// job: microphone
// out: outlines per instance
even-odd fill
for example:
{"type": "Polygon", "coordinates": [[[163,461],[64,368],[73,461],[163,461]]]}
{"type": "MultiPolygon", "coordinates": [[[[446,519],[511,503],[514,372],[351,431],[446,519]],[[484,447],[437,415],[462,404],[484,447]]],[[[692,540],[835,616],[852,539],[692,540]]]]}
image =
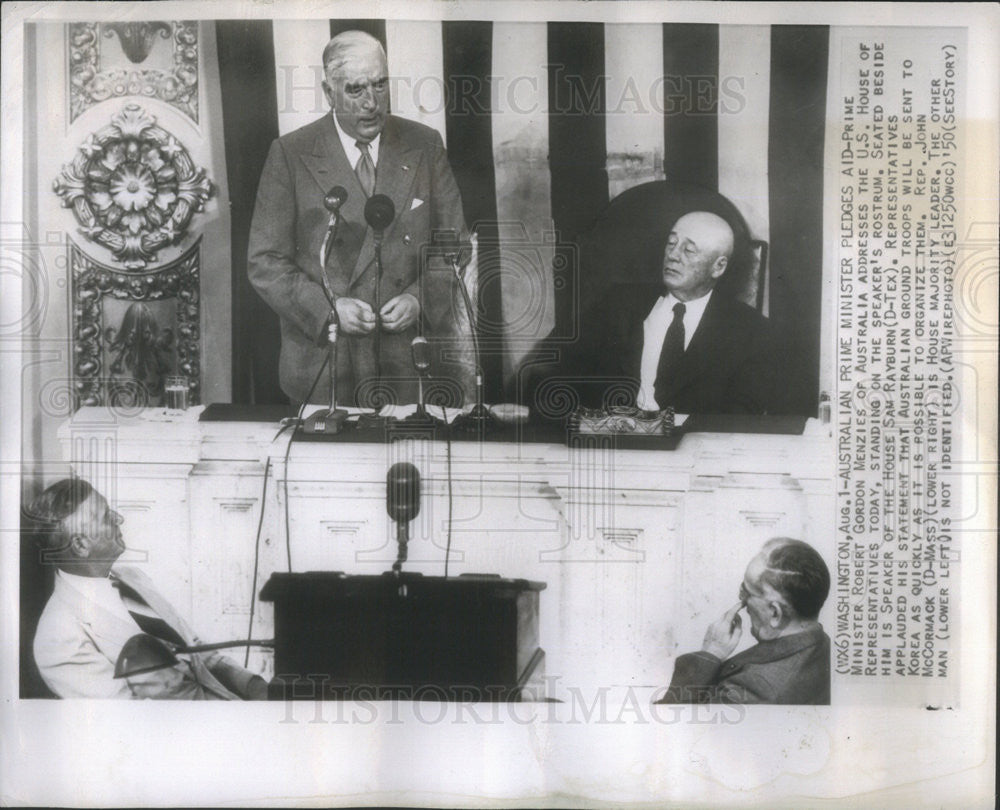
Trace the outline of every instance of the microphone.
{"type": "Polygon", "coordinates": [[[425,377],[430,378],[429,370],[431,363],[431,354],[428,342],[423,336],[416,336],[411,343],[411,349],[412,361],[418,376],[418,400],[416,412],[406,417],[403,421],[411,425],[424,428],[434,428],[438,421],[427,413],[424,398],[424,390],[423,383],[425,377]]]}
{"type": "Polygon", "coordinates": [[[411,353],[414,367],[421,377],[428,373],[430,366],[430,352],[429,345],[426,339],[421,336],[416,336],[411,343],[411,353]]]}
{"type": "Polygon", "coordinates": [[[407,558],[407,545],[409,538],[409,524],[420,512],[420,475],[416,467],[408,462],[398,462],[388,469],[386,482],[387,490],[386,510],[389,516],[397,525],[397,536],[398,554],[392,569],[397,575],[401,573],[402,564],[407,558]]]}
{"type": "Polygon", "coordinates": [[[477,328],[475,309],[464,280],[464,270],[472,255],[462,256],[466,246],[461,243],[453,230],[435,233],[438,245],[451,265],[462,299],[469,324],[475,364],[475,405],[471,411],[456,418],[452,424],[456,429],[478,433],[481,438],[484,433],[497,429],[498,425],[496,420],[485,406],[483,399],[484,374],[477,328]]]}
{"type": "Polygon", "coordinates": [[[346,202],[348,195],[348,191],[342,186],[338,185],[331,188],[324,197],[324,206],[328,212],[335,215],[339,213],[339,208],[346,202]]]}
{"type": "Polygon", "coordinates": [[[376,194],[369,198],[365,205],[364,216],[367,223],[374,231],[377,239],[381,238],[383,231],[393,222],[395,215],[395,208],[391,199],[383,194],[376,194]]]}
{"type": "MultiPolygon", "coordinates": [[[[338,185],[331,188],[324,197],[323,204],[325,208],[330,214],[328,226],[321,249],[320,256],[321,269],[325,269],[329,253],[336,241],[336,236],[340,221],[340,209],[347,199],[349,192],[342,186],[338,185]]],[[[325,273],[323,279],[328,298],[332,306],[333,296],[327,287],[325,273]]]]}

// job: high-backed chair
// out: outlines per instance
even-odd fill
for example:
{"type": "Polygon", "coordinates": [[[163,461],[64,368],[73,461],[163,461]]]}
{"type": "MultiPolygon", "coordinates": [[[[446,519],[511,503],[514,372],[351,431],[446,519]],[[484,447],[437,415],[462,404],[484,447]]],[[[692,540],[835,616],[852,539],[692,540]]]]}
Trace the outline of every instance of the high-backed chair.
{"type": "Polygon", "coordinates": [[[574,350],[572,335],[580,335],[580,329],[614,315],[604,305],[606,292],[615,284],[661,283],[663,253],[668,235],[677,219],[692,211],[706,211],[717,214],[729,224],[734,234],[734,250],[727,269],[717,289],[763,311],[766,276],[767,242],[753,239],[745,219],[733,203],[722,194],[700,187],[665,180],[645,183],[627,190],[613,199],[578,245],[578,264],[574,279],[579,306],[572,308],[580,314],[580,323],[565,325],[560,334],[550,334],[525,359],[519,373],[520,398],[526,405],[536,406],[535,391],[547,380],[557,376],[574,350]]]}

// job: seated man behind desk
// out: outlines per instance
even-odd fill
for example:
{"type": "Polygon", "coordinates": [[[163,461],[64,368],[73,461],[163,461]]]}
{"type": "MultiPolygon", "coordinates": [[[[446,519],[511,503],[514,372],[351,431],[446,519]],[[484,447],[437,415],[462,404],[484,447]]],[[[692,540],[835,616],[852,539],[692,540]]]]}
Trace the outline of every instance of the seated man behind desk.
{"type": "Polygon", "coordinates": [[[661,703],[705,703],[830,704],[830,639],[816,619],[829,591],[830,577],[824,561],[812,547],[801,541],[778,537],[769,541],[748,566],[740,590],[740,601],[708,628],[701,651],[682,655],[677,659],[671,684],[661,703]],[[738,611],[744,608],[750,617],[752,635],[759,643],[729,659],[742,634],[742,623],[738,611]]]}
{"type": "MultiPolygon", "coordinates": [[[[594,336],[583,345],[571,372],[580,376],[587,391],[586,377],[628,381],[635,392],[635,404],[646,411],[673,407],[677,413],[741,413],[760,414],[774,411],[775,363],[767,319],[751,307],[714,289],[728,267],[735,243],[732,229],[723,218],[705,211],[694,211],[679,218],[669,234],[662,261],[662,283],[616,285],[601,300],[602,324],[582,332],[594,336]]],[[[585,404],[601,406],[584,393],[585,404]]]]}
{"type": "Polygon", "coordinates": [[[214,699],[265,699],[268,693],[265,680],[215,652],[188,654],[174,667],[120,679],[113,678],[116,660],[128,638],[146,632],[180,645],[198,643],[192,632],[141,571],[131,567],[113,565],[125,548],[120,527],[123,518],[109,507],[106,500],[85,481],[78,479],[64,479],[46,489],[31,506],[31,512],[45,530],[39,539],[44,561],[57,565],[54,590],[40,618],[34,641],[34,656],[44,682],[59,697],[214,699]]]}

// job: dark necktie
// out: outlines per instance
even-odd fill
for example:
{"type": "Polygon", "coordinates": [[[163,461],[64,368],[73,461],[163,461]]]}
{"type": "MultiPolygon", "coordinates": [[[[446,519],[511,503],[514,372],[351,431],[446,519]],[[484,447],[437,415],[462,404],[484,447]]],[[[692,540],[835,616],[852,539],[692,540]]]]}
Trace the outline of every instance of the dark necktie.
{"type": "Polygon", "coordinates": [[[161,618],[133,609],[129,605],[129,600],[141,606],[149,607],[147,602],[131,587],[116,579],[111,582],[118,592],[130,614],[142,631],[163,640],[179,646],[185,646],[186,642],[170,625],[161,618]]]}
{"type": "Polygon", "coordinates": [[[356,165],[355,170],[357,177],[366,197],[371,197],[374,191],[375,185],[375,166],[369,148],[369,143],[358,140],[355,144],[362,153],[356,165]]]}
{"type": "Polygon", "coordinates": [[[684,355],[685,332],[683,318],[687,307],[682,303],[676,303],[673,307],[674,317],[666,332],[661,350],[654,387],[654,395],[658,405],[662,409],[671,404],[667,400],[667,393],[684,355]]]}

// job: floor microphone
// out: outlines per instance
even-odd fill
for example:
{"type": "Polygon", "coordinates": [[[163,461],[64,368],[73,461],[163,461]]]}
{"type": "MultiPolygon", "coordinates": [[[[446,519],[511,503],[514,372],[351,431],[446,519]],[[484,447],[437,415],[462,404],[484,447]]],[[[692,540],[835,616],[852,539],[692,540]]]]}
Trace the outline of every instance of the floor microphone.
{"type": "Polygon", "coordinates": [[[414,367],[420,376],[426,375],[429,371],[431,362],[429,345],[426,339],[421,336],[416,336],[411,343],[411,353],[414,367]]]}
{"type": "Polygon", "coordinates": [[[397,535],[398,555],[391,569],[397,574],[401,572],[402,563],[407,560],[407,545],[409,538],[409,524],[420,512],[420,475],[416,467],[408,462],[398,462],[388,469],[386,482],[387,492],[386,509],[390,517],[397,525],[397,535]]]}

